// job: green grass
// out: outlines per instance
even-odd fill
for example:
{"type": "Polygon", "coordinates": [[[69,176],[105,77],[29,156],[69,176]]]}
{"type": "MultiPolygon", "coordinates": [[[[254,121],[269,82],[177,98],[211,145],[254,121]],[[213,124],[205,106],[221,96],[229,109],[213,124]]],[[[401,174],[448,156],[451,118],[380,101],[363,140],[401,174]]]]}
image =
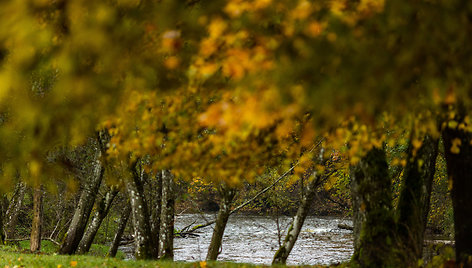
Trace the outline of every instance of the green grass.
{"type": "MultiPolygon", "coordinates": [[[[27,241],[22,241],[16,244],[9,244],[2,247],[3,251],[17,252],[21,252],[25,253],[25,252],[29,251],[30,245],[30,240],[25,240],[27,241]]],[[[102,245],[96,244],[92,244],[90,251],[86,255],[94,256],[99,257],[104,257],[108,254],[109,246],[102,245]]],[[[58,246],[51,242],[44,239],[41,243],[41,254],[46,254],[50,255],[56,253],[58,250],[58,246]]],[[[116,257],[118,259],[124,259],[125,257],[124,253],[118,250],[116,257]]]]}
{"type": "Polygon", "coordinates": [[[83,255],[58,255],[36,254],[31,254],[18,252],[6,251],[2,248],[0,251],[0,267],[45,267],[57,268],[74,267],[154,267],[152,268],[160,267],[164,268],[171,267],[180,267],[185,268],[189,267],[193,268],[204,267],[238,268],[249,267],[263,267],[249,264],[244,264],[220,262],[195,262],[191,263],[187,262],[174,262],[152,261],[126,261],[117,259],[83,255]]]}

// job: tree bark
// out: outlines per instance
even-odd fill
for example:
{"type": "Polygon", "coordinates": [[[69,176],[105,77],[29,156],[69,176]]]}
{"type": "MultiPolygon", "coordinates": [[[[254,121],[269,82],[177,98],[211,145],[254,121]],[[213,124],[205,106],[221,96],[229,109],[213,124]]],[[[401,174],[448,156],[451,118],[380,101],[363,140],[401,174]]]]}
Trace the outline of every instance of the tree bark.
{"type": "Polygon", "coordinates": [[[96,212],[84,235],[81,240],[78,246],[77,253],[80,254],[84,254],[88,252],[99,229],[101,224],[108,213],[114,199],[118,193],[118,191],[115,187],[111,187],[113,188],[109,190],[106,193],[98,203],[97,205],[96,212]]]}
{"type": "Polygon", "coordinates": [[[122,212],[120,217],[120,221],[112,243],[108,253],[107,256],[111,257],[115,257],[123,234],[125,230],[131,211],[131,206],[128,200],[126,207],[122,210],[122,212]]]}
{"type": "Polygon", "coordinates": [[[42,229],[43,207],[43,198],[42,187],[38,185],[33,191],[33,217],[31,234],[30,241],[30,252],[39,252],[41,248],[41,235],[42,229]]]}
{"type": "Polygon", "coordinates": [[[421,146],[413,156],[413,150],[410,145],[407,164],[403,173],[404,175],[397,211],[397,232],[400,248],[406,266],[414,266],[422,256],[424,235],[430,206],[430,201],[432,186],[436,165],[436,160],[438,152],[438,140],[426,135],[421,146]]]}
{"type": "MultiPolygon", "coordinates": [[[[320,184],[325,180],[321,179],[329,177],[330,173],[324,175],[316,173],[313,179],[309,183],[304,191],[302,198],[301,203],[293,220],[290,226],[288,227],[284,241],[280,247],[276,252],[274,256],[272,264],[274,265],[279,264],[285,264],[288,257],[296,242],[305,220],[307,216],[310,209],[312,203],[316,194],[316,191],[320,184]]],[[[304,175],[303,177],[309,177],[312,172],[310,168],[309,174],[304,175]]]]}
{"type": "Polygon", "coordinates": [[[162,259],[173,260],[173,247],[174,225],[174,184],[173,177],[170,171],[166,170],[161,171],[162,183],[162,198],[160,227],[159,240],[159,257],[162,259]]]}
{"type": "Polygon", "coordinates": [[[392,209],[391,186],[391,181],[388,175],[388,167],[384,150],[377,148],[373,148],[362,158],[358,164],[351,168],[351,194],[353,201],[353,213],[355,244],[354,253],[352,259],[353,263],[362,267],[395,267],[395,260],[393,253],[395,226],[392,209]]]}
{"type": "Polygon", "coordinates": [[[160,230],[161,220],[162,198],[162,175],[160,171],[155,177],[155,184],[151,190],[153,194],[153,198],[152,203],[153,204],[151,214],[151,232],[153,243],[155,245],[155,257],[158,258],[159,254],[159,242],[160,230]]]}
{"type": "Polygon", "coordinates": [[[152,241],[149,214],[144,192],[144,178],[145,174],[141,166],[140,160],[134,165],[131,178],[127,181],[126,185],[130,200],[132,212],[132,216],[135,233],[135,241],[136,245],[135,254],[136,259],[153,259],[155,256],[155,250],[152,241]]]}
{"type": "Polygon", "coordinates": [[[233,189],[225,185],[220,186],[220,191],[221,201],[220,206],[216,221],[215,227],[213,232],[212,237],[208,250],[206,260],[216,260],[219,254],[222,243],[222,239],[224,234],[225,228],[229,218],[231,210],[231,205],[233,201],[236,191],[233,189]]]}
{"type": "Polygon", "coordinates": [[[84,184],[84,188],[81,194],[78,204],[67,232],[59,251],[60,254],[68,254],[70,255],[75,253],[84,233],[90,214],[104,174],[104,169],[96,156],[94,163],[93,171],[88,182],[84,184]]]}
{"type": "Polygon", "coordinates": [[[6,216],[5,229],[6,239],[10,239],[14,238],[16,231],[16,226],[18,222],[18,216],[23,203],[25,193],[26,189],[26,185],[20,180],[16,185],[14,194],[9,204],[8,208],[6,212],[6,216]]]}
{"type": "MultiPolygon", "coordinates": [[[[472,159],[472,147],[471,143],[472,137],[472,133],[457,127],[446,127],[442,133],[444,144],[447,167],[447,171],[449,179],[452,183],[452,187],[451,191],[454,214],[455,242],[456,258],[456,262],[467,267],[472,266],[470,259],[472,255],[472,200],[470,197],[472,190],[472,171],[471,167],[472,159]],[[459,151],[456,150],[458,147],[459,151]]],[[[455,121],[461,123],[465,116],[466,112],[460,110],[456,116],[455,121]]]]}
{"type": "Polygon", "coordinates": [[[4,224],[4,203],[2,202],[0,202],[0,245],[3,245],[5,241],[4,224]]]}

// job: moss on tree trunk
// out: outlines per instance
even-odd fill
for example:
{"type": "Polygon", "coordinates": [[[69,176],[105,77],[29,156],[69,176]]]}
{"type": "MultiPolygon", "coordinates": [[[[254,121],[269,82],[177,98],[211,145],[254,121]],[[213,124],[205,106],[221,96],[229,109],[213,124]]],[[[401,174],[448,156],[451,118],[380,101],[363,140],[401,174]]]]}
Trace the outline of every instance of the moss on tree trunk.
{"type": "Polygon", "coordinates": [[[384,150],[377,148],[373,148],[361,159],[359,163],[351,168],[351,190],[353,201],[355,246],[354,253],[352,259],[353,264],[363,267],[389,267],[394,266],[395,260],[393,256],[394,236],[394,220],[392,211],[391,184],[384,150]]]}

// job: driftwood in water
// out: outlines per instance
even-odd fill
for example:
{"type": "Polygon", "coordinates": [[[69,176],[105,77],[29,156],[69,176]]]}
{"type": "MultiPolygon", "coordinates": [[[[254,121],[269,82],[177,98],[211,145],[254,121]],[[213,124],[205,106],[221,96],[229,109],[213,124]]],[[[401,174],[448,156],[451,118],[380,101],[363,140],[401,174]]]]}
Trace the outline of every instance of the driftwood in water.
{"type": "Polygon", "coordinates": [[[351,226],[344,224],[338,224],[338,228],[341,229],[343,229],[353,231],[354,227],[353,229],[353,226],[351,226]]]}

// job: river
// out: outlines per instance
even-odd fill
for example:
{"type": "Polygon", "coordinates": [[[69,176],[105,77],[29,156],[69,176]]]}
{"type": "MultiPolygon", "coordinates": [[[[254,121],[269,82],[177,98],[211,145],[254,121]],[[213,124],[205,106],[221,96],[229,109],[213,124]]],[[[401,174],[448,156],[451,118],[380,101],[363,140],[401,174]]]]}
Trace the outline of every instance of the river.
{"type": "MultiPolygon", "coordinates": [[[[352,225],[351,220],[328,217],[315,217],[311,216],[306,219],[299,237],[287,261],[288,265],[327,265],[349,260],[353,252],[352,231],[337,228],[339,224],[352,225]]],[[[221,254],[217,260],[269,265],[278,246],[277,217],[262,216],[232,215],[230,218],[224,234],[221,254]]],[[[175,256],[175,261],[199,261],[205,259],[212,233],[212,227],[207,227],[199,230],[198,237],[175,238],[174,242],[175,256]]],[[[200,224],[206,221],[198,214],[183,214],[175,217],[175,228],[180,229],[193,223],[200,224]]],[[[287,216],[280,216],[278,220],[280,229],[284,232],[292,218],[287,216]]],[[[216,215],[203,215],[209,220],[213,219],[216,215]]]]}

